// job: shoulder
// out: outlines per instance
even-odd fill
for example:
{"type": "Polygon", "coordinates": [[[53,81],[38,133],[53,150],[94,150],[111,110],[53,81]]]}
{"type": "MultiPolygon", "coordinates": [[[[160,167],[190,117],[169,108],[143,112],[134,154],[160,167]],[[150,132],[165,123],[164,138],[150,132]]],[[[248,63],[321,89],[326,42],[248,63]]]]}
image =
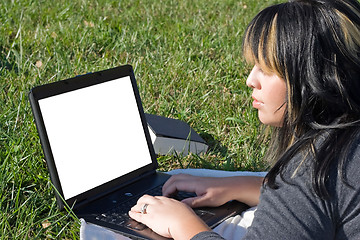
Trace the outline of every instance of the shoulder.
{"type": "Polygon", "coordinates": [[[351,142],[349,146],[349,150],[344,160],[331,168],[329,177],[328,186],[330,193],[330,199],[333,203],[333,215],[336,222],[337,235],[338,239],[360,239],[360,229],[358,229],[360,218],[360,176],[359,172],[360,166],[360,139],[358,134],[351,142]]]}
{"type": "MultiPolygon", "coordinates": [[[[320,135],[315,139],[313,147],[309,147],[306,151],[300,151],[291,158],[285,168],[283,170],[281,175],[276,178],[277,183],[281,184],[284,182],[303,185],[306,183],[310,183],[317,178],[320,171],[317,171],[316,168],[326,168],[327,164],[329,170],[323,172],[327,174],[326,181],[335,181],[344,186],[343,184],[345,180],[352,185],[356,185],[360,180],[360,174],[357,173],[360,166],[360,128],[355,128],[352,133],[343,135],[341,140],[337,139],[333,140],[333,138],[337,138],[337,135],[330,135],[326,132],[320,135]],[[328,158],[329,156],[322,153],[333,153],[333,158],[330,156],[331,161],[324,161],[324,157],[328,158]],[[315,152],[316,157],[312,152],[315,152]]],[[[326,186],[329,187],[329,191],[335,190],[330,186],[326,186]]]]}
{"type": "Polygon", "coordinates": [[[359,136],[355,138],[354,138],[351,145],[349,147],[349,151],[345,160],[342,165],[340,163],[339,169],[343,176],[341,177],[345,180],[348,181],[349,184],[354,186],[359,184],[360,176],[359,172],[360,164],[360,138],[359,136]]]}
{"type": "Polygon", "coordinates": [[[358,183],[360,182],[360,174],[358,173],[360,165],[360,138],[356,137],[349,141],[347,154],[343,155],[345,161],[334,161],[331,165],[328,174],[326,184],[329,191],[330,197],[326,199],[322,199],[315,194],[312,185],[314,171],[314,158],[310,154],[298,153],[291,159],[281,175],[278,175],[275,180],[278,187],[274,189],[266,186],[262,189],[260,200],[253,224],[248,232],[249,239],[257,238],[276,239],[341,239],[346,236],[353,236],[348,239],[360,239],[360,231],[357,226],[360,221],[360,187],[358,183]]]}
{"type": "Polygon", "coordinates": [[[325,181],[326,188],[329,192],[330,198],[326,201],[335,204],[337,200],[350,195],[356,194],[360,187],[359,183],[360,179],[359,168],[360,170],[360,132],[357,128],[356,130],[350,139],[333,145],[326,146],[325,149],[321,149],[323,141],[328,137],[326,134],[321,136],[316,140],[315,147],[315,151],[325,151],[329,148],[336,148],[337,152],[333,160],[331,161],[325,161],[320,157],[315,158],[313,154],[305,152],[299,152],[292,158],[284,169],[284,171],[276,177],[276,183],[280,186],[278,187],[303,189],[301,193],[307,193],[308,197],[310,196],[318,198],[315,193],[313,184],[319,176],[318,175],[320,171],[316,171],[316,168],[321,168],[328,163],[328,171],[326,172],[325,181]],[[347,193],[345,196],[340,193],[347,193]]]}

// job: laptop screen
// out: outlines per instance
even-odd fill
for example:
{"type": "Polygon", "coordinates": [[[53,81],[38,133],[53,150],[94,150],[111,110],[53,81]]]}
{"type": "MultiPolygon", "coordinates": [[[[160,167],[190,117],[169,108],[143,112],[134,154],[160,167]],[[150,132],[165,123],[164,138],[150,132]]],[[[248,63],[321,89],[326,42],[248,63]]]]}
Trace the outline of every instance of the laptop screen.
{"type": "Polygon", "coordinates": [[[152,162],[140,117],[130,77],[124,77],[61,94],[45,98],[39,100],[39,104],[49,141],[65,200],[133,171],[152,162]]]}

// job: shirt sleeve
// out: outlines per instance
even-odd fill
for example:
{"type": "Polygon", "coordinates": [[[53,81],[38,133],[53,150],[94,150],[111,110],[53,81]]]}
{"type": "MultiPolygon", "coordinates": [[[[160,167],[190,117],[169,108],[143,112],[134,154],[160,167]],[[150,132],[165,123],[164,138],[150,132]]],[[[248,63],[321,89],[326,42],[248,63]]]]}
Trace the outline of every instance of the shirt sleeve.
{"type": "Polygon", "coordinates": [[[301,156],[294,157],[283,174],[283,178],[277,176],[276,181],[278,188],[263,187],[259,204],[256,211],[252,225],[249,227],[244,239],[265,239],[269,240],[278,239],[288,240],[301,239],[331,239],[335,240],[346,239],[360,239],[360,230],[359,226],[360,218],[360,176],[359,172],[360,166],[360,140],[356,140],[352,146],[352,150],[345,161],[343,165],[339,165],[335,160],[330,167],[329,171],[329,175],[326,182],[326,186],[330,196],[328,198],[322,199],[315,194],[311,182],[313,169],[312,164],[314,159],[308,159],[304,160],[301,156]]]}
{"type": "Polygon", "coordinates": [[[281,239],[285,240],[304,239],[334,239],[335,233],[335,224],[333,220],[333,205],[316,196],[312,189],[310,178],[311,170],[303,166],[302,170],[297,172],[293,177],[292,173],[295,171],[291,171],[284,175],[286,182],[278,176],[276,180],[278,187],[276,190],[266,186],[262,188],[262,192],[252,225],[249,227],[244,239],[265,239],[270,240],[281,239]]]}
{"type": "Polygon", "coordinates": [[[190,239],[193,240],[226,240],[223,238],[218,234],[214,232],[210,231],[203,231],[205,232],[201,232],[196,235],[192,238],[190,239]]]}

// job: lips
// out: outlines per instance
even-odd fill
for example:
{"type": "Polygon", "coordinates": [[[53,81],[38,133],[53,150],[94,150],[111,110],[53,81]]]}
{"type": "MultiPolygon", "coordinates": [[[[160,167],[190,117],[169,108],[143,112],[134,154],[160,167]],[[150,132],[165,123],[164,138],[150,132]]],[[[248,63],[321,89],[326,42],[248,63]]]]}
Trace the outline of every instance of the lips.
{"type": "Polygon", "coordinates": [[[264,105],[264,103],[258,100],[253,96],[252,95],[253,101],[253,103],[252,104],[254,108],[258,109],[264,105]]]}

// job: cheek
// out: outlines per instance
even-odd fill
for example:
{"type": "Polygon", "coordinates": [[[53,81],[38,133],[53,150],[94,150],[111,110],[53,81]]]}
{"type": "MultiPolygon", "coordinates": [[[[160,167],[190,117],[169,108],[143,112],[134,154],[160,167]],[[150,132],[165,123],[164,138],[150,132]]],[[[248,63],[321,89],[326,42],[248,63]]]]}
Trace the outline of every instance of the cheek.
{"type": "Polygon", "coordinates": [[[269,86],[268,96],[268,100],[275,109],[273,110],[276,110],[283,106],[286,101],[287,95],[287,90],[285,82],[281,79],[277,79],[277,80],[270,88],[269,86]]]}
{"type": "Polygon", "coordinates": [[[279,91],[273,94],[272,96],[274,101],[273,102],[273,107],[275,111],[279,109],[281,107],[283,109],[284,109],[283,105],[286,103],[287,93],[286,95],[286,90],[282,91],[279,91]]]}
{"type": "Polygon", "coordinates": [[[269,88],[269,91],[267,93],[267,98],[265,103],[265,107],[263,109],[259,109],[258,115],[261,122],[267,125],[275,126],[279,127],[282,126],[284,115],[284,114],[286,107],[286,100],[287,94],[285,82],[281,81],[282,82],[278,82],[269,88]]]}

